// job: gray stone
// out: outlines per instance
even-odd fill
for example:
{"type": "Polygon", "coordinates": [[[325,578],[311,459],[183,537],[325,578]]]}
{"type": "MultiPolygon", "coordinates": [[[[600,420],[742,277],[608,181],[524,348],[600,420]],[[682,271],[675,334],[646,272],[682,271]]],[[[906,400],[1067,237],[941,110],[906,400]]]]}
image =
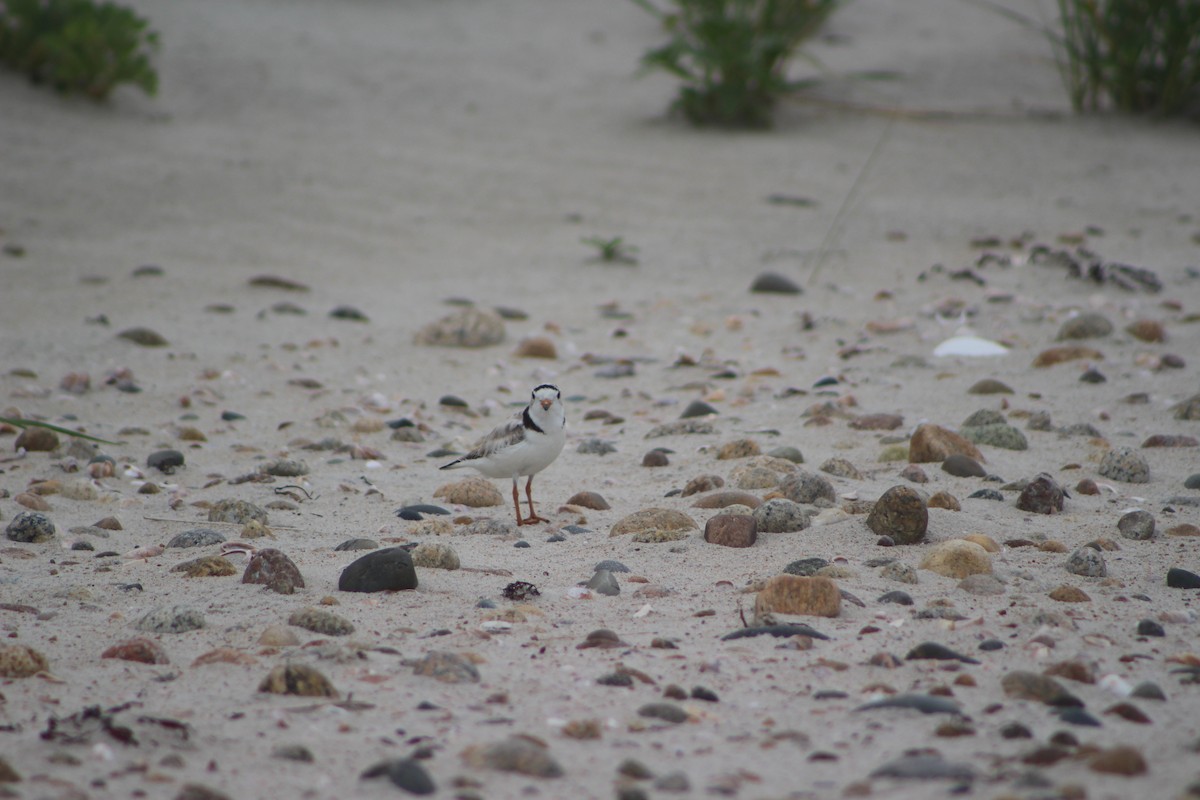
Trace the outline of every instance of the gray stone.
{"type": "Polygon", "coordinates": [[[783,477],[778,488],[785,498],[797,503],[808,504],[815,504],[819,499],[831,504],[835,504],[837,499],[835,490],[828,480],[821,476],[801,471],[783,477]]]}
{"type": "Polygon", "coordinates": [[[226,537],[213,529],[198,528],[182,532],[173,537],[167,542],[166,547],[171,548],[188,548],[215,545],[226,541],[226,537]]]}
{"type": "Polygon", "coordinates": [[[1126,512],[1118,521],[1118,529],[1123,537],[1135,540],[1149,540],[1153,538],[1155,533],[1155,518],[1150,512],[1140,509],[1126,512]]]}
{"type": "Polygon", "coordinates": [[[1085,577],[1105,577],[1107,573],[1105,561],[1102,553],[1098,550],[1087,546],[1076,549],[1068,558],[1065,567],[1068,572],[1085,577]]]}
{"type": "Polygon", "coordinates": [[[402,548],[393,547],[374,551],[361,557],[346,567],[341,574],[338,586],[339,590],[354,592],[373,592],[393,590],[407,590],[417,588],[418,582],[417,576],[410,554],[402,548]]]}
{"type": "Polygon", "coordinates": [[[811,513],[798,503],[784,498],[775,498],[767,501],[752,511],[758,530],[767,533],[777,533],[797,531],[807,528],[811,521],[811,513]]]}
{"type": "Polygon", "coordinates": [[[49,541],[56,537],[56,527],[46,514],[34,511],[22,511],[6,526],[6,535],[9,540],[26,543],[39,543],[49,541]]]}
{"type": "Polygon", "coordinates": [[[608,596],[617,596],[620,592],[620,586],[615,576],[609,570],[601,569],[595,571],[592,577],[587,583],[587,587],[600,594],[608,596]]]}
{"type": "Polygon", "coordinates": [[[1150,471],[1148,463],[1144,457],[1130,447],[1116,447],[1105,453],[1098,471],[1100,475],[1114,480],[1131,483],[1147,483],[1150,479],[1150,471]]]}
{"type": "Polygon", "coordinates": [[[145,615],[135,624],[136,628],[142,631],[152,633],[183,633],[205,627],[205,620],[202,612],[180,605],[170,607],[161,606],[153,609],[145,615]]]}

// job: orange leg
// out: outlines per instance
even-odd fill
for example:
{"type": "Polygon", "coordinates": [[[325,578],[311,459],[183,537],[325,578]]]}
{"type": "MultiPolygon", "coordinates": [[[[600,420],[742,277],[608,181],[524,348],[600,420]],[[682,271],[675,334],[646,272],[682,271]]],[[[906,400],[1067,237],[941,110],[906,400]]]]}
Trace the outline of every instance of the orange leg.
{"type": "Polygon", "coordinates": [[[513,479],[512,491],[516,513],[517,525],[521,526],[527,523],[522,519],[521,514],[519,499],[518,483],[517,478],[513,479]]]}
{"type": "MultiPolygon", "coordinates": [[[[527,479],[526,488],[526,493],[529,510],[529,516],[525,518],[524,522],[520,522],[517,524],[533,524],[539,522],[549,522],[549,520],[538,516],[534,509],[531,493],[532,475],[527,479]]],[[[514,499],[516,496],[516,487],[514,483],[514,499]]]]}

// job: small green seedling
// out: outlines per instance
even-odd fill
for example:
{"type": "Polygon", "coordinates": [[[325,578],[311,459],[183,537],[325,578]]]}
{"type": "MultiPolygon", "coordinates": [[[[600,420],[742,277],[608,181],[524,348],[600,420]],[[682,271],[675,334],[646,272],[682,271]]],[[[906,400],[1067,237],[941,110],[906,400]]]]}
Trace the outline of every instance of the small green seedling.
{"type": "Polygon", "coordinates": [[[639,249],[635,246],[625,243],[622,237],[618,236],[607,239],[598,236],[582,237],[581,242],[596,248],[595,259],[606,263],[614,263],[637,264],[637,259],[635,254],[639,249]]]}
{"type": "Polygon", "coordinates": [[[114,442],[86,434],[81,432],[44,422],[19,418],[0,417],[0,423],[5,423],[20,428],[36,427],[50,430],[65,435],[105,444],[118,445],[123,442],[114,442]]]}

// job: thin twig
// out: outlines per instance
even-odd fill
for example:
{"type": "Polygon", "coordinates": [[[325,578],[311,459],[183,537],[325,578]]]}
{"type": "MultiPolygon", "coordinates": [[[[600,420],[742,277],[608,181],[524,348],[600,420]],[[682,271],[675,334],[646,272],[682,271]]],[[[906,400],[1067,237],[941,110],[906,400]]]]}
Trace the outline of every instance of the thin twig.
{"type": "MultiPolygon", "coordinates": [[[[150,521],[174,523],[195,525],[200,524],[235,525],[244,527],[245,523],[241,523],[218,520],[183,520],[183,519],[143,516],[144,520],[150,521]]],[[[271,529],[294,530],[302,530],[294,526],[271,524],[271,529]]]]}

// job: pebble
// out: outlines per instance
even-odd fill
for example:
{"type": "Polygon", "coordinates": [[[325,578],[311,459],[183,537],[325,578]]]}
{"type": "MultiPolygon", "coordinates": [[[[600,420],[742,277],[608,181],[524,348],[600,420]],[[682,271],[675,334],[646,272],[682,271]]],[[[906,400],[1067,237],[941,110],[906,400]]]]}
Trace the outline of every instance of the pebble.
{"type": "Polygon", "coordinates": [[[681,492],[681,496],[686,497],[694,494],[712,491],[725,485],[724,478],[718,475],[704,474],[695,477],[689,480],[681,492]]]}
{"type": "Polygon", "coordinates": [[[791,446],[781,446],[770,451],[767,455],[773,458],[784,460],[797,464],[804,463],[804,459],[802,453],[798,448],[791,446]]]}
{"type": "Polygon", "coordinates": [[[754,508],[752,514],[758,530],[767,533],[779,533],[803,530],[809,526],[811,519],[811,513],[798,503],[784,498],[773,498],[754,508]]]}
{"type": "Polygon", "coordinates": [[[1200,420],[1200,392],[1178,403],[1172,407],[1175,419],[1184,420],[1200,420]]]}
{"type": "Polygon", "coordinates": [[[965,426],[961,428],[961,434],[971,442],[1016,451],[1022,451],[1028,449],[1028,441],[1022,432],[1018,428],[1005,423],[974,426],[965,426]]]}
{"type": "Polygon", "coordinates": [[[402,547],[391,547],[373,551],[359,558],[347,566],[340,575],[338,585],[339,590],[353,592],[371,592],[416,589],[418,585],[418,580],[411,554],[402,547]]]}
{"type": "Polygon", "coordinates": [[[1136,685],[1131,691],[1129,696],[1147,700],[1166,701],[1166,697],[1162,690],[1157,684],[1150,681],[1145,681],[1136,685]]]}
{"type": "Polygon", "coordinates": [[[210,546],[222,543],[227,540],[225,536],[217,531],[205,528],[189,529],[176,535],[167,542],[166,547],[171,548],[186,548],[210,546]]]}
{"type": "Polygon", "coordinates": [[[888,778],[906,780],[951,780],[969,783],[975,779],[976,771],[974,767],[963,763],[948,762],[939,755],[922,753],[902,756],[877,768],[870,773],[870,778],[888,778]]]}
{"type": "Polygon", "coordinates": [[[556,344],[547,336],[532,336],[521,340],[514,352],[514,356],[522,358],[534,358],[552,360],[557,359],[558,355],[556,344]]]}
{"type": "Polygon", "coordinates": [[[1003,382],[992,378],[986,378],[978,381],[967,390],[969,394],[985,395],[998,394],[1014,394],[1013,389],[1003,382]]]}
{"type": "Polygon", "coordinates": [[[1001,680],[1001,686],[1007,696],[1041,702],[1047,705],[1058,707],[1083,707],[1083,702],[1068,691],[1054,678],[1028,671],[1016,670],[1005,674],[1001,680]]]}
{"type": "Polygon", "coordinates": [[[705,526],[703,535],[706,542],[728,547],[743,548],[752,546],[757,538],[757,530],[756,521],[753,516],[744,514],[716,515],[709,519],[705,526]]]}
{"type": "Polygon", "coordinates": [[[200,629],[205,627],[204,615],[200,611],[180,605],[170,607],[160,606],[153,609],[138,620],[134,627],[145,632],[164,634],[168,633],[177,634],[200,629]]]}
{"type": "Polygon", "coordinates": [[[505,772],[515,773],[538,778],[555,778],[564,775],[564,770],[555,758],[550,754],[548,746],[533,737],[512,736],[498,742],[472,745],[464,749],[461,755],[463,761],[470,769],[490,769],[505,772]]]}
{"type": "Polygon", "coordinates": [[[313,753],[309,748],[301,744],[282,743],[273,747],[271,753],[271,757],[279,759],[304,763],[313,763],[315,760],[313,753]]]}
{"type": "Polygon", "coordinates": [[[959,579],[975,574],[990,574],[992,570],[990,555],[980,544],[960,539],[951,539],[937,544],[922,559],[920,567],[944,576],[959,579]]]}
{"type": "Polygon", "coordinates": [[[168,345],[168,340],[156,331],[146,327],[134,327],[121,331],[116,337],[130,341],[140,346],[149,347],[162,347],[168,345]]]}
{"type": "Polygon", "coordinates": [[[360,775],[360,779],[367,780],[386,776],[394,786],[414,795],[428,795],[436,793],[437,787],[428,772],[420,762],[413,758],[396,758],[382,761],[370,767],[360,775]]]}
{"type": "Polygon", "coordinates": [[[450,511],[440,506],[428,504],[415,504],[402,507],[395,512],[399,518],[412,521],[418,521],[430,516],[438,516],[449,515],[450,511]]]}
{"type": "Polygon", "coordinates": [[[764,502],[756,496],[747,492],[738,490],[728,490],[708,494],[693,503],[693,508],[716,509],[727,508],[734,505],[743,506],[753,510],[764,502]]]}
{"type": "Polygon", "coordinates": [[[917,572],[911,565],[897,561],[893,561],[885,564],[880,572],[880,576],[898,582],[909,584],[917,584],[919,580],[917,572]]]}
{"type": "Polygon", "coordinates": [[[297,588],[305,588],[305,582],[298,568],[286,554],[276,548],[265,548],[255,552],[251,557],[242,578],[242,584],[260,584],[280,594],[293,594],[297,588]]]}
{"type": "Polygon", "coordinates": [[[1150,479],[1150,471],[1148,463],[1145,458],[1130,447],[1117,447],[1107,451],[1103,457],[1098,471],[1100,475],[1118,481],[1130,483],[1147,483],[1150,479]]]}
{"type": "Polygon", "coordinates": [[[289,625],[302,628],[321,635],[330,636],[343,636],[355,632],[355,626],[348,620],[338,615],[326,610],[314,607],[308,607],[291,613],[287,621],[289,625]]]}
{"type": "Polygon", "coordinates": [[[277,458],[260,466],[259,471],[264,474],[268,474],[278,477],[297,477],[305,475],[310,472],[309,466],[305,461],[285,458],[277,458]]]}
{"type": "Polygon", "coordinates": [[[1169,568],[1166,577],[1166,585],[1171,588],[1194,589],[1200,588],[1200,576],[1193,572],[1180,568],[1169,568]]]}
{"type": "Polygon", "coordinates": [[[1080,345],[1066,345],[1048,348],[1040,353],[1031,364],[1035,368],[1046,368],[1074,360],[1082,360],[1097,361],[1105,359],[1103,353],[1093,348],[1080,345]]]}
{"type": "Polygon", "coordinates": [[[692,400],[685,408],[680,416],[680,420],[702,417],[706,417],[719,414],[719,411],[711,405],[701,400],[692,400]]]}
{"type": "Polygon", "coordinates": [[[45,656],[34,648],[20,644],[0,644],[0,677],[13,679],[30,677],[44,671],[49,671],[49,663],[45,656]]]}
{"type": "Polygon", "coordinates": [[[170,664],[169,658],[164,648],[158,643],[153,640],[143,637],[137,637],[119,642],[105,649],[101,655],[101,659],[116,659],[149,664],[170,664]]]}
{"type": "Polygon", "coordinates": [[[857,416],[848,423],[848,428],[859,430],[877,431],[895,430],[903,425],[903,416],[898,414],[876,413],[857,416]]]}
{"type": "Polygon", "coordinates": [[[337,545],[333,550],[340,551],[372,550],[380,547],[379,543],[373,539],[365,538],[354,538],[345,541],[337,545]]]}
{"type": "Polygon", "coordinates": [[[813,504],[821,500],[833,504],[837,502],[836,492],[828,480],[821,476],[800,470],[786,476],[780,481],[779,491],[785,498],[801,504],[813,504]]]}
{"type": "Polygon", "coordinates": [[[478,477],[470,477],[459,481],[443,485],[434,491],[433,497],[442,499],[448,503],[462,505],[474,508],[501,506],[505,501],[500,491],[486,478],[478,477]]]}
{"type": "Polygon", "coordinates": [[[1046,473],[1040,473],[1026,485],[1019,495],[1016,505],[1018,509],[1034,513],[1050,515],[1061,512],[1064,506],[1064,492],[1054,479],[1046,473]]]}
{"type": "Polygon", "coordinates": [[[1160,434],[1155,434],[1147,438],[1141,445],[1142,448],[1194,447],[1200,446],[1200,441],[1196,437],[1184,435],[1160,434]]]}
{"type": "Polygon", "coordinates": [[[433,568],[451,570],[460,569],[460,559],[454,549],[447,544],[426,542],[419,545],[411,551],[411,560],[414,567],[433,568]]]}
{"type": "Polygon", "coordinates": [[[165,474],[173,474],[175,470],[183,466],[185,462],[184,456],[179,450],[160,450],[150,454],[147,458],[147,467],[156,469],[165,474]]]}
{"type": "Polygon", "coordinates": [[[1126,332],[1138,340],[1149,343],[1164,343],[1167,339],[1165,327],[1160,321],[1142,319],[1132,323],[1125,328],[1126,332]]]}
{"type": "Polygon", "coordinates": [[[647,467],[663,467],[668,466],[670,462],[667,453],[661,449],[657,448],[646,452],[642,460],[642,466],[647,467]]]}
{"type": "Polygon", "coordinates": [[[267,274],[262,274],[249,279],[248,284],[253,287],[275,289],[298,292],[307,292],[311,289],[306,285],[298,281],[285,277],[267,274]]]}
{"type": "Polygon", "coordinates": [[[629,573],[630,569],[625,565],[619,561],[611,559],[606,559],[597,563],[594,567],[594,571],[605,570],[614,573],[629,573]]]}
{"type": "Polygon", "coordinates": [[[944,472],[957,477],[986,477],[986,471],[980,463],[971,457],[960,454],[952,454],[943,461],[941,467],[944,472]]]}
{"type": "Polygon", "coordinates": [[[1186,478],[1184,482],[1184,487],[1190,489],[1200,489],[1200,473],[1193,473],[1186,478]]]}
{"type": "Polygon", "coordinates": [[[589,438],[580,442],[576,450],[577,453],[588,455],[596,455],[603,456],[617,451],[616,447],[612,442],[597,438],[589,438]]]}
{"type": "Polygon", "coordinates": [[[566,502],[567,505],[572,505],[595,510],[607,510],[611,508],[608,502],[599,493],[592,491],[581,491],[571,496],[566,502]]]}
{"type": "Polygon", "coordinates": [[[979,427],[1001,424],[1006,424],[1007,420],[1002,413],[993,409],[988,409],[984,408],[974,412],[965,419],[960,428],[979,427]]]}
{"type": "Polygon", "coordinates": [[[1168,528],[1164,533],[1169,537],[1200,537],[1200,527],[1192,523],[1182,523],[1168,528]]]}
{"type": "Polygon", "coordinates": [[[264,629],[258,640],[259,644],[270,647],[287,647],[299,645],[300,641],[297,635],[288,626],[278,624],[271,625],[264,629]]]}
{"type": "Polygon", "coordinates": [[[703,434],[712,434],[716,432],[715,426],[710,422],[704,419],[694,418],[686,418],[656,426],[649,431],[644,438],[649,439],[680,435],[703,434]]]}
{"type": "Polygon", "coordinates": [[[613,573],[606,569],[596,569],[586,585],[590,589],[600,594],[608,596],[615,596],[620,594],[620,586],[616,578],[613,573]]]}
{"type": "Polygon", "coordinates": [[[917,484],[923,484],[928,483],[929,479],[926,473],[919,465],[913,464],[909,464],[903,468],[899,474],[901,478],[905,479],[917,484]]]}
{"type": "Polygon", "coordinates": [[[684,537],[692,530],[698,530],[698,525],[686,514],[678,510],[662,508],[648,508],[630,514],[615,522],[610,529],[609,537],[630,534],[638,536],[652,536],[657,533],[665,533],[666,537],[658,540],[667,541],[684,537]]]}
{"type": "Polygon", "coordinates": [[[928,524],[928,511],[924,500],[916,490],[904,485],[898,485],[890,488],[876,501],[866,521],[867,526],[876,534],[890,536],[896,544],[915,544],[924,540],[928,524]]]}
{"type": "Polygon", "coordinates": [[[274,667],[258,686],[259,693],[267,693],[313,697],[323,697],[338,698],[339,693],[329,679],[315,668],[301,664],[290,663],[274,667]]]}
{"type": "Polygon", "coordinates": [[[830,565],[829,562],[823,558],[815,557],[810,557],[793,561],[784,567],[783,573],[804,577],[812,576],[818,571],[830,565]]]}
{"type": "Polygon", "coordinates": [[[691,783],[685,772],[677,770],[665,774],[654,780],[653,787],[659,791],[673,793],[685,793],[691,791],[691,783]]]}
{"type": "Polygon", "coordinates": [[[1065,321],[1060,328],[1056,337],[1058,341],[1100,338],[1110,335],[1114,327],[1107,317],[1097,312],[1083,312],[1065,321]]]}
{"type": "Polygon", "coordinates": [[[1150,619],[1144,619],[1138,622],[1136,629],[1136,634],[1140,636],[1157,637],[1165,637],[1165,628],[1157,621],[1150,619]]]}
{"type": "Polygon", "coordinates": [[[961,505],[957,498],[952,494],[944,490],[937,492],[930,496],[927,505],[930,508],[939,508],[956,512],[961,510],[961,505]]]}
{"type": "Polygon", "coordinates": [[[969,495],[967,499],[983,499],[993,501],[1004,502],[1005,499],[1003,494],[997,490],[989,488],[977,490],[969,495]]]}
{"type": "Polygon", "coordinates": [[[49,517],[39,511],[22,511],[6,527],[6,536],[9,540],[24,543],[40,543],[53,540],[56,536],[56,527],[49,517]]]}
{"type": "Polygon", "coordinates": [[[689,719],[689,714],[682,708],[674,703],[662,702],[653,702],[642,705],[637,712],[639,716],[660,720],[673,724],[679,724],[685,722],[689,719]]]}
{"type": "Polygon", "coordinates": [[[967,593],[979,596],[991,596],[1005,594],[1006,590],[1005,584],[994,575],[978,573],[964,577],[958,584],[957,588],[967,593]]]}
{"type": "Polygon", "coordinates": [[[910,438],[908,453],[909,463],[943,462],[950,456],[956,454],[964,455],[981,462],[985,460],[982,454],[972,442],[959,434],[941,426],[931,423],[925,423],[918,426],[910,438]]]}
{"type": "MultiPolygon", "coordinates": [[[[925,714],[944,713],[957,715],[962,713],[958,703],[945,697],[916,693],[907,693],[882,698],[857,707],[855,711],[873,710],[884,708],[898,708],[915,710],[925,714]]],[[[970,663],[980,663],[973,659],[970,663]]]]}
{"type": "Polygon", "coordinates": [[[908,606],[912,606],[914,603],[913,598],[906,592],[899,590],[893,590],[881,595],[876,602],[887,604],[894,604],[908,606]]]}
{"type": "Polygon", "coordinates": [[[1088,766],[1092,771],[1107,774],[1130,776],[1142,775],[1148,773],[1148,766],[1140,751],[1130,746],[1118,746],[1108,749],[1104,749],[1092,756],[1088,762],[1088,766]]]}
{"type": "Polygon", "coordinates": [[[830,638],[804,623],[782,623],[778,624],[762,625],[742,628],[720,637],[724,641],[755,637],[763,635],[769,635],[776,638],[787,638],[797,636],[801,636],[812,639],[826,640],[830,638]]]}
{"type": "Polygon", "coordinates": [[[1107,573],[1105,559],[1100,551],[1089,546],[1083,546],[1071,553],[1064,566],[1068,572],[1085,577],[1105,577],[1107,573]]]}
{"type": "Polygon", "coordinates": [[[19,451],[23,449],[28,452],[51,452],[58,449],[60,442],[59,438],[54,431],[39,427],[26,427],[19,433],[14,443],[14,450],[19,451]]]}
{"type": "Polygon", "coordinates": [[[1124,538],[1143,541],[1153,539],[1155,532],[1155,519],[1152,513],[1141,509],[1135,509],[1122,515],[1117,524],[1118,529],[1124,538]]]}
{"type": "Polygon", "coordinates": [[[1080,374],[1079,381],[1091,384],[1098,384],[1107,382],[1107,378],[1099,369],[1094,366],[1090,366],[1080,374]]]}
{"type": "Polygon", "coordinates": [[[235,575],[237,570],[233,563],[223,556],[217,555],[209,555],[181,563],[171,568],[170,572],[182,572],[188,577],[219,577],[235,575]]]}
{"type": "Polygon", "coordinates": [[[470,307],[450,314],[421,328],[413,339],[417,345],[452,347],[477,348],[500,344],[505,339],[505,328],[503,318],[491,311],[470,307]]]}
{"type": "Polygon", "coordinates": [[[980,664],[978,660],[959,653],[937,642],[924,642],[911,649],[905,656],[905,660],[953,660],[968,664],[980,664]]]}
{"type": "Polygon", "coordinates": [[[765,612],[830,617],[836,617],[840,614],[841,594],[836,583],[825,577],[802,577],[790,574],[784,574],[770,578],[755,598],[755,611],[760,614],[765,612]]]}
{"type": "Polygon", "coordinates": [[[213,522],[223,522],[244,525],[251,521],[257,521],[264,525],[268,525],[268,516],[266,511],[257,505],[243,500],[226,498],[215,503],[209,508],[208,521],[213,522]]]}

